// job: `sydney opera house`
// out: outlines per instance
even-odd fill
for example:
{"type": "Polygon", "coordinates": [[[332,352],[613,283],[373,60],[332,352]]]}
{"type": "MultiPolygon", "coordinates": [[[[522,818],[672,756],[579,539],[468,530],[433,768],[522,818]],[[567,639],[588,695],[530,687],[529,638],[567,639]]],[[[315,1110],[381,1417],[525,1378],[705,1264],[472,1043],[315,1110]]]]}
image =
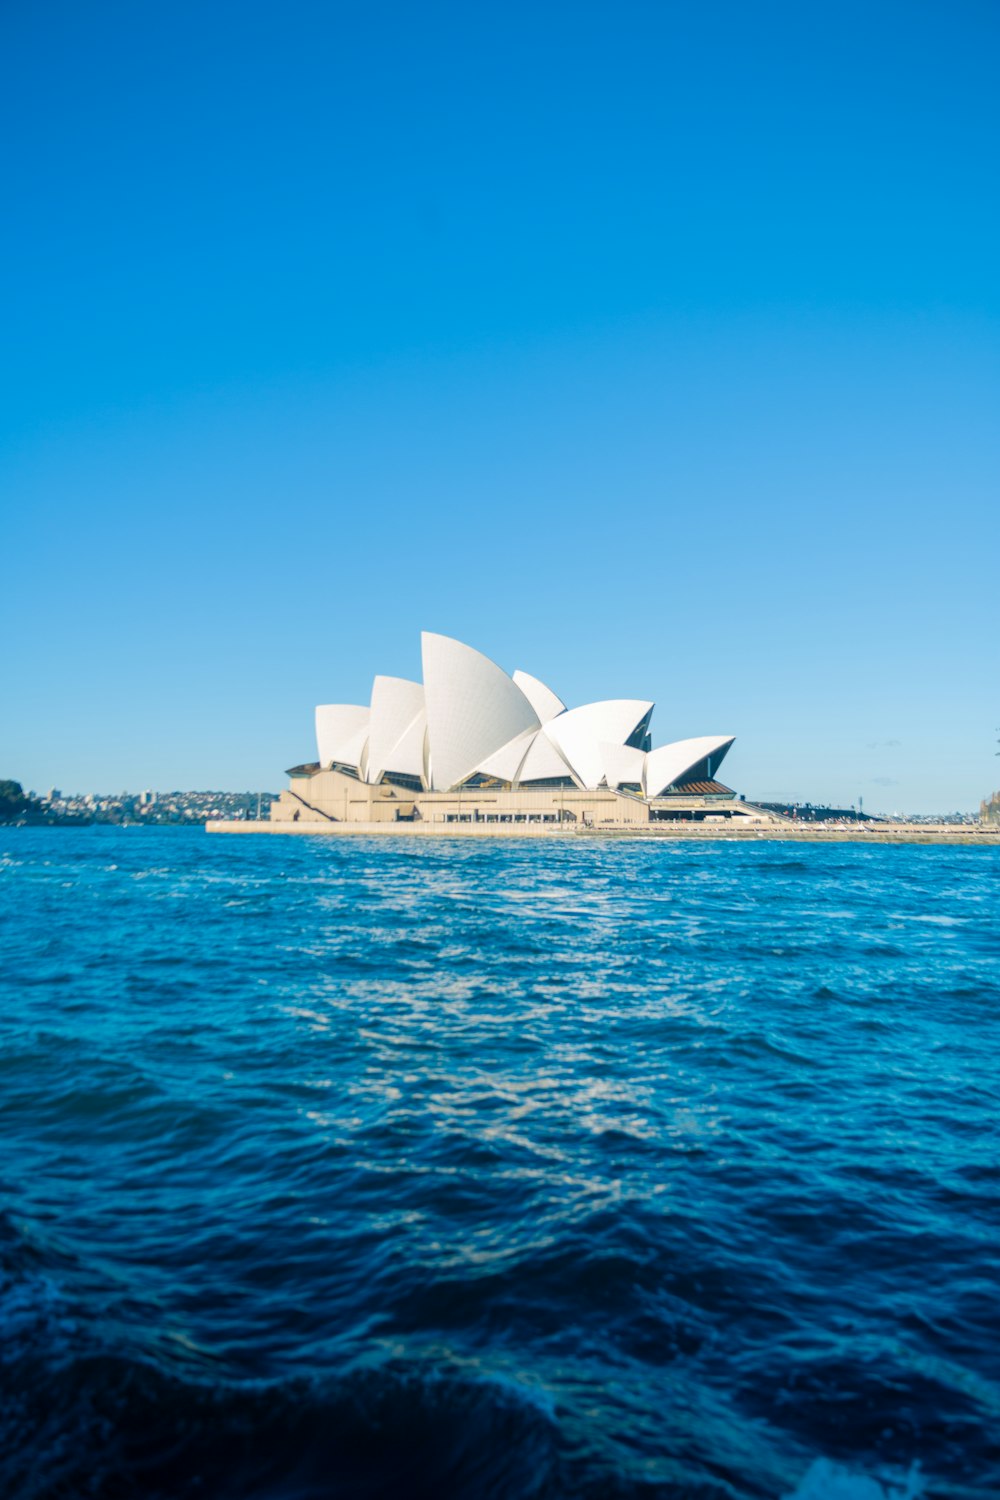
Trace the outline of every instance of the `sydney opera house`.
{"type": "Polygon", "coordinates": [[[734,737],[727,735],[696,737],[653,747],[649,729],[654,703],[635,699],[614,699],[568,708],[547,685],[521,670],[509,675],[482,653],[450,637],[425,632],[422,637],[422,683],[389,676],[375,676],[369,705],[327,704],[316,708],[317,761],[292,768],[289,787],[272,806],[272,823],[545,823],[600,827],[642,825],[661,820],[729,819],[750,811],[718,775],[734,737]]]}

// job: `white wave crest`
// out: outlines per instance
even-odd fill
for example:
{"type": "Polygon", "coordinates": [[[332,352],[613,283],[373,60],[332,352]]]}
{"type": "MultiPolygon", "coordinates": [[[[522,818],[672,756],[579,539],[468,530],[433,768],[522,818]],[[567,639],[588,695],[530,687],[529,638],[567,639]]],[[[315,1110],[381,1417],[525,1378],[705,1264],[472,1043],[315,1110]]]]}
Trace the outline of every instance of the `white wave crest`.
{"type": "Polygon", "coordinates": [[[925,1492],[919,1461],[915,1461],[904,1475],[879,1479],[854,1472],[825,1458],[819,1458],[814,1461],[795,1491],[783,1500],[918,1500],[925,1492]]]}

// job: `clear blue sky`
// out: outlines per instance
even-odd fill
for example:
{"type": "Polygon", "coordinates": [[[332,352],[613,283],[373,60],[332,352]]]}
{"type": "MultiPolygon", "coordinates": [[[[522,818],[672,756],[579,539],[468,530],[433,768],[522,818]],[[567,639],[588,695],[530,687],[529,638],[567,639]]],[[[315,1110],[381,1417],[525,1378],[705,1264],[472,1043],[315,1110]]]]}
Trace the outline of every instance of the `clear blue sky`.
{"type": "Polygon", "coordinates": [[[742,792],[915,811],[973,807],[997,783],[1000,325],[1000,11],[994,3],[397,5],[95,4],[6,5],[0,14],[4,314],[0,440],[4,654],[0,775],[66,790],[281,787],[284,767],[312,756],[314,703],[365,700],[374,671],[419,675],[419,629],[443,630],[544,678],[570,703],[623,694],[655,698],[654,740],[735,732],[726,774],[742,792]]]}

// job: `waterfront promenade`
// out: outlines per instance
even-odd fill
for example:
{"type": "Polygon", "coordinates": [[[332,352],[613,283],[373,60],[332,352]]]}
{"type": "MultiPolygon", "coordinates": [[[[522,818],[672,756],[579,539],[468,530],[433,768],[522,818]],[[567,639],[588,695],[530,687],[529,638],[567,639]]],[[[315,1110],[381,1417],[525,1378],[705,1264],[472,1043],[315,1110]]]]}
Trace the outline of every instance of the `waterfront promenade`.
{"type": "Polygon", "coordinates": [[[752,841],[763,839],[812,843],[823,843],[973,845],[1000,848],[1000,826],[983,825],[902,823],[840,824],[749,823],[745,828],[732,824],[676,823],[623,827],[532,823],[510,824],[404,822],[282,822],[248,821],[214,821],[206,824],[208,833],[252,833],[352,837],[358,836],[401,837],[605,839],[752,841]]]}

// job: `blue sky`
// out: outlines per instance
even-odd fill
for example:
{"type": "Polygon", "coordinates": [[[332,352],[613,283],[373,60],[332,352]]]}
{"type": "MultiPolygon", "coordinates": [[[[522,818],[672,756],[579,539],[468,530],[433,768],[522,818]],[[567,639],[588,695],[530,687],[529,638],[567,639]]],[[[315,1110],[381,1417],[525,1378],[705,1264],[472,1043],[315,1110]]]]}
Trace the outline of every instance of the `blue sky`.
{"type": "Polygon", "coordinates": [[[449,632],[546,679],[569,702],[624,695],[655,698],[654,739],[735,732],[727,777],[746,794],[919,811],[970,808],[999,781],[996,583],[1000,409],[997,7],[908,4],[408,6],[117,5],[6,7],[0,17],[4,314],[0,456],[4,546],[1,772],[38,789],[280,788],[283,768],[311,756],[314,703],[365,700],[374,671],[418,675],[420,628],[449,632]]]}

